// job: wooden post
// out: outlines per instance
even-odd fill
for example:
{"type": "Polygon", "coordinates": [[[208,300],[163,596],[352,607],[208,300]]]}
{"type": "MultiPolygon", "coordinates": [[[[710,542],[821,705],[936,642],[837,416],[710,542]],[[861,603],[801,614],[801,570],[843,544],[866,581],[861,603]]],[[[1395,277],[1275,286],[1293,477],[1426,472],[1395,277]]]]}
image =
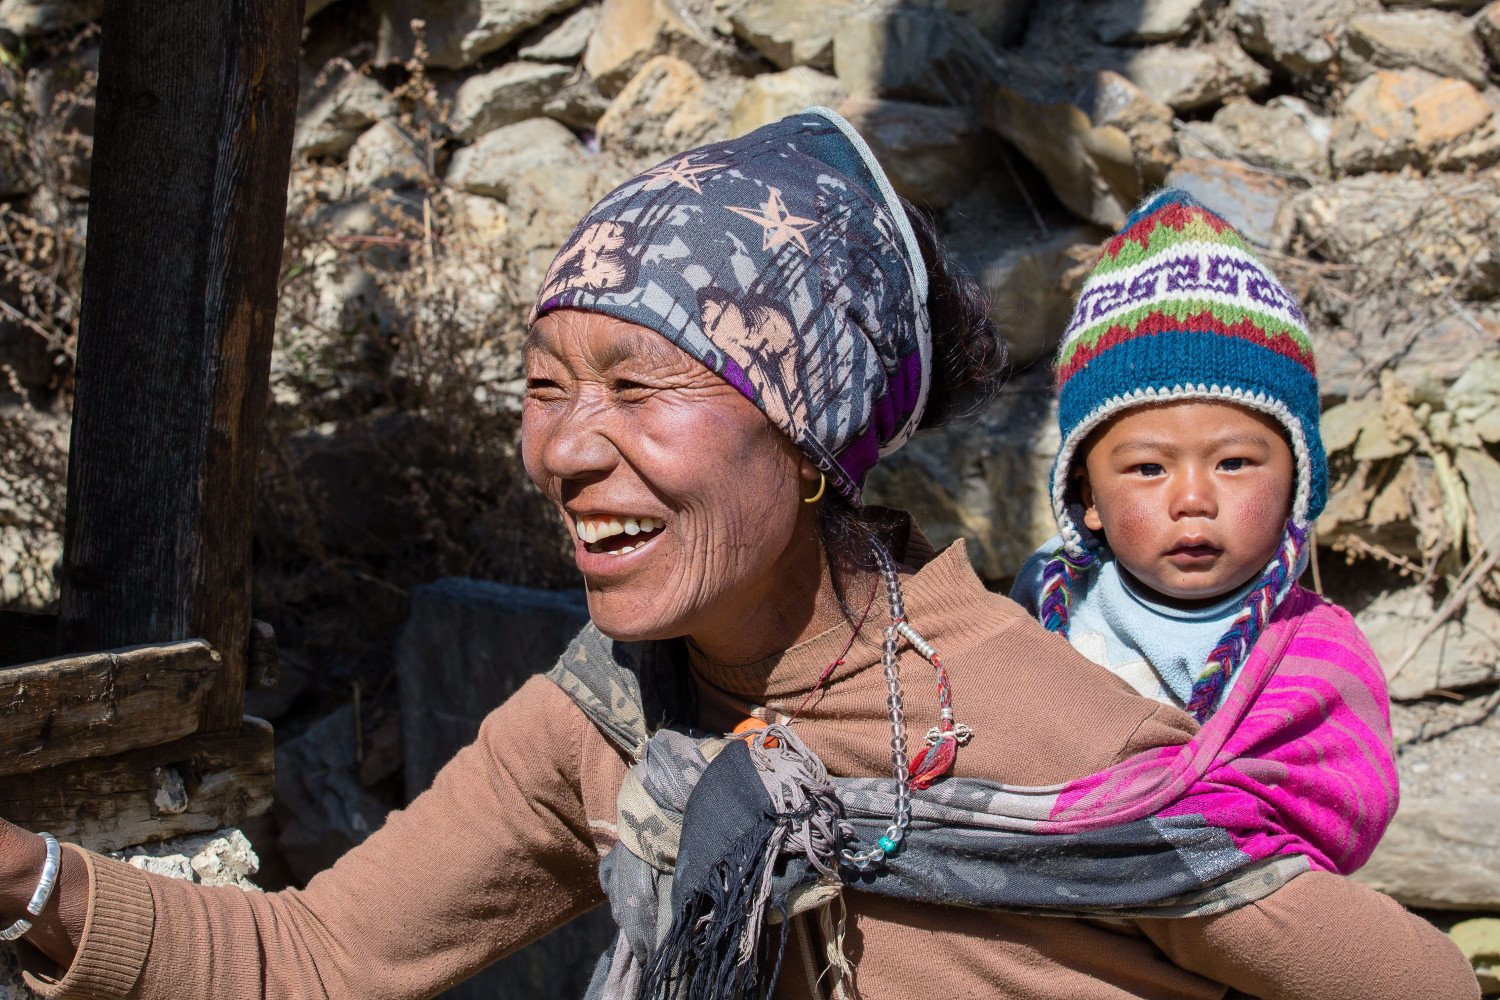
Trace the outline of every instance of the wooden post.
{"type": "Polygon", "coordinates": [[[303,0],[112,0],[105,5],[66,516],[58,653],[69,654],[201,636],[223,655],[223,668],[202,709],[202,729],[228,731],[240,726],[250,624],[249,591],[252,493],[265,409],[296,100],[303,0]]]}

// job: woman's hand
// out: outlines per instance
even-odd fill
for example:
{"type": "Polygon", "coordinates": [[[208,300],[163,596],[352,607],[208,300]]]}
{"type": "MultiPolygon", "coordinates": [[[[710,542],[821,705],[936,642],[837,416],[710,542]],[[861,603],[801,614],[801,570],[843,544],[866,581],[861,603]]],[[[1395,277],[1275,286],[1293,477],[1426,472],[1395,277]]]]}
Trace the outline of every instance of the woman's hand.
{"type": "Polygon", "coordinates": [[[33,926],[21,939],[37,949],[65,969],[72,962],[87,914],[86,870],[74,852],[63,851],[57,881],[47,904],[39,916],[32,917],[25,913],[40,880],[46,859],[46,845],[42,837],[0,819],[0,929],[11,926],[17,919],[28,918],[33,926]]]}

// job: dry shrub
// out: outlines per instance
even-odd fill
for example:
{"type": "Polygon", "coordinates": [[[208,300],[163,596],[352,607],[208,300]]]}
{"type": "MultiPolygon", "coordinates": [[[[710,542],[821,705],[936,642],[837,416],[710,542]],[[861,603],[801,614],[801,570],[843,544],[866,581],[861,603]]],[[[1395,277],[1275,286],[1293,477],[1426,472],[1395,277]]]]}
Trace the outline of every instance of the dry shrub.
{"type": "Polygon", "coordinates": [[[457,219],[456,195],[442,186],[437,168],[447,156],[446,108],[416,60],[394,95],[402,111],[397,121],[419,164],[392,190],[354,190],[342,165],[299,164],[295,169],[282,282],[267,443],[259,480],[255,603],[258,614],[274,622],[284,642],[313,660],[333,690],[350,680],[377,684],[389,675],[390,652],[411,586],[447,575],[466,575],[548,587],[577,584],[555,516],[525,479],[519,456],[520,347],[526,303],[503,250],[457,219]]]}

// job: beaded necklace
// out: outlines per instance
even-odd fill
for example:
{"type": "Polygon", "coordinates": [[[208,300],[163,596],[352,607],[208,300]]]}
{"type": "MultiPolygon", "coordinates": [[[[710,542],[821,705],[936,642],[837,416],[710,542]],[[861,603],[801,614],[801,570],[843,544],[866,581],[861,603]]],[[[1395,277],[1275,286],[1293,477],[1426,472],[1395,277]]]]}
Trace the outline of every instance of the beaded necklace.
{"type": "Polygon", "coordinates": [[[907,623],[899,580],[888,551],[877,539],[871,542],[880,574],[886,584],[890,621],[884,630],[882,661],[888,689],[888,714],[892,731],[891,746],[892,775],[897,785],[895,812],[885,832],[872,847],[860,852],[846,847],[840,853],[841,863],[861,873],[882,866],[886,858],[898,852],[911,822],[911,790],[925,788],[953,767],[958,747],[970,741],[973,729],[955,720],[947,672],[935,648],[907,623]],[[909,761],[898,653],[902,638],[933,667],[937,678],[940,722],[927,733],[927,746],[909,761]]]}

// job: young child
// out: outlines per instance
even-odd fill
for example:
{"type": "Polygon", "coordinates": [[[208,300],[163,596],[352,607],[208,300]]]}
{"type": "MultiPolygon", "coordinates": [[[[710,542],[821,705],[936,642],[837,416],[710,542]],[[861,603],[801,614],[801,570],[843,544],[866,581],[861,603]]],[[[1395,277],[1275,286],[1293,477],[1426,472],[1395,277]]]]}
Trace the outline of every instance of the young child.
{"type": "MultiPolygon", "coordinates": [[[[1061,445],[1052,471],[1051,498],[1059,532],[1024,564],[1010,595],[1084,654],[1150,697],[1184,707],[1202,723],[1222,704],[1267,622],[1291,593],[1306,562],[1308,530],[1327,500],[1326,458],[1319,434],[1319,397],[1311,348],[1298,304],[1227,223],[1180,191],[1165,190],[1143,203],[1109,243],[1081,293],[1057,360],[1061,445]]],[[[1369,650],[1346,613],[1317,601],[1312,614],[1335,614],[1362,658],[1369,650]]]]}

